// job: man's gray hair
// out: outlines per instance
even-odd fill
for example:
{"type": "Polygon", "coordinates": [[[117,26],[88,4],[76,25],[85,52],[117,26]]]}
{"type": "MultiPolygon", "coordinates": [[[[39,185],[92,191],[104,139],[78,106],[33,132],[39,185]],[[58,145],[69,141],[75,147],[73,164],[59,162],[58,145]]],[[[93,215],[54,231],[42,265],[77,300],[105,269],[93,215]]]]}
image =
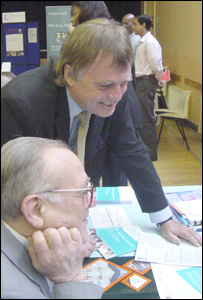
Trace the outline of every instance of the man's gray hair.
{"type": "Polygon", "coordinates": [[[132,65],[134,59],[134,55],[131,44],[128,31],[119,23],[115,21],[101,18],[91,20],[77,26],[71,34],[64,45],[60,58],[56,66],[56,85],[63,86],[67,84],[64,78],[64,68],[67,63],[72,67],[71,71],[72,75],[75,80],[80,80],[82,76],[90,65],[94,62],[96,58],[100,55],[102,60],[108,57],[113,57],[113,65],[121,69],[127,69],[128,64],[132,65]]]}
{"type": "MultiPolygon", "coordinates": [[[[7,142],[1,149],[1,216],[3,220],[14,220],[20,216],[22,216],[21,205],[24,198],[35,191],[40,191],[52,189],[54,174],[49,174],[49,165],[45,164],[45,160],[43,158],[43,154],[46,149],[55,147],[58,148],[63,148],[70,149],[64,142],[60,141],[35,137],[20,137],[7,142]]],[[[46,199],[52,202],[59,202],[62,198],[57,194],[48,193],[43,195],[47,198],[46,199]]]]}

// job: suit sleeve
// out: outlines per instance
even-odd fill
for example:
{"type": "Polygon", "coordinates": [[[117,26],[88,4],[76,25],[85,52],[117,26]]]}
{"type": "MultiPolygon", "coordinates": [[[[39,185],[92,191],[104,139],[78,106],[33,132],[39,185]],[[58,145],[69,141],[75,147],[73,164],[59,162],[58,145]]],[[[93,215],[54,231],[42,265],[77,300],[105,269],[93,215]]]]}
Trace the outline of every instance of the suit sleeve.
{"type": "Polygon", "coordinates": [[[83,282],[70,282],[68,283],[63,283],[55,284],[54,291],[55,289],[55,299],[101,299],[103,292],[103,288],[95,284],[83,282]]]}
{"type": "Polygon", "coordinates": [[[162,188],[160,179],[150,159],[146,148],[139,135],[134,128],[132,121],[129,115],[127,100],[124,98],[119,103],[112,118],[109,133],[108,142],[108,146],[118,162],[121,168],[125,173],[134,189],[142,211],[148,213],[152,213],[160,211],[166,208],[168,205],[162,188]]]}

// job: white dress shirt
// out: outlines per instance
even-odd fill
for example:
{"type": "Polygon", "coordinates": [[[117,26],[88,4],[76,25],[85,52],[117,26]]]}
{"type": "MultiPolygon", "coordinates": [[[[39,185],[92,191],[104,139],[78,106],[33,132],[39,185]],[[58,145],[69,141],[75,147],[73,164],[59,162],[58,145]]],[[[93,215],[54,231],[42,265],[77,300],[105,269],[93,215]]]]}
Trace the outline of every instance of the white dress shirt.
{"type": "Polygon", "coordinates": [[[82,111],[82,110],[73,99],[71,96],[71,95],[67,87],[66,86],[66,91],[67,99],[69,107],[70,119],[70,130],[71,128],[72,122],[74,117],[81,113],[82,111]]]}
{"type": "Polygon", "coordinates": [[[149,31],[139,40],[139,44],[137,48],[135,59],[135,67],[136,77],[139,77],[147,75],[154,75],[157,80],[158,81],[159,81],[162,75],[163,70],[162,59],[162,49],[159,43],[152,35],[150,31],[149,31]]]}

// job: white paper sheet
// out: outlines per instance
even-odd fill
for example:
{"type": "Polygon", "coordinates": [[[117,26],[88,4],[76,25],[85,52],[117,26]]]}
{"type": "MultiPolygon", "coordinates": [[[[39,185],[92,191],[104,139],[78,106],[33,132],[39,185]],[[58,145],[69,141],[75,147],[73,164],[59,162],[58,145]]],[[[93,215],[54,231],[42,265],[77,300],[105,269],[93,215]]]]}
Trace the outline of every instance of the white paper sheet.
{"type": "Polygon", "coordinates": [[[112,208],[111,206],[105,207],[94,207],[90,209],[90,217],[94,228],[98,228],[117,227],[128,227],[133,226],[123,208],[123,207],[114,205],[112,208]]]}
{"type": "Polygon", "coordinates": [[[163,237],[158,235],[145,233],[141,233],[139,237],[138,243],[135,256],[135,260],[141,261],[152,262],[167,264],[187,266],[202,266],[202,247],[196,247],[190,243],[184,240],[181,240],[181,244],[179,246],[172,243],[163,237]]]}
{"type": "Polygon", "coordinates": [[[200,275],[198,281],[196,276],[194,270],[198,268],[192,268],[177,266],[170,266],[168,265],[151,263],[152,270],[156,283],[160,298],[163,299],[202,299],[201,284],[201,280],[200,275]],[[178,273],[179,271],[184,272],[188,272],[190,276],[188,281],[186,280],[178,273]]]}

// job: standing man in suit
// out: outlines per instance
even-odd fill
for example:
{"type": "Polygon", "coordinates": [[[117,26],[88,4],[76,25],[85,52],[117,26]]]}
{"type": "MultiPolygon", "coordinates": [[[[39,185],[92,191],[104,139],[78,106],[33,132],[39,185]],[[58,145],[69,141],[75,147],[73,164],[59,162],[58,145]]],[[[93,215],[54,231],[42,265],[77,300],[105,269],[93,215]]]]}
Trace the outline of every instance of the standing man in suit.
{"type": "Polygon", "coordinates": [[[78,157],[74,154],[64,142],[34,137],[19,137],[8,142],[1,148],[1,299],[96,299],[102,297],[102,288],[97,285],[85,282],[82,268],[83,260],[83,245],[88,239],[87,225],[88,212],[93,200],[93,188],[78,157]]]}
{"type": "Polygon", "coordinates": [[[129,108],[127,98],[127,85],[130,78],[134,55],[128,33],[125,28],[116,22],[106,20],[105,24],[96,23],[92,20],[77,26],[64,45],[62,53],[56,67],[52,61],[43,67],[29,71],[17,76],[2,89],[2,112],[2,144],[18,135],[46,137],[52,139],[61,139],[69,144],[70,130],[70,125],[74,116],[83,111],[91,113],[90,121],[85,146],[85,171],[94,183],[100,173],[105,160],[105,149],[108,147],[131,183],[143,212],[148,213],[152,222],[161,225],[162,234],[172,242],[180,244],[179,236],[184,238],[199,246],[199,235],[191,229],[172,220],[170,211],[157,173],[148,155],[147,150],[139,135],[135,130],[129,114],[129,108]]]}
{"type": "MultiPolygon", "coordinates": [[[[105,22],[104,18],[106,19],[110,19],[112,18],[104,2],[102,1],[75,1],[72,3],[71,16],[71,20],[75,28],[80,24],[93,19],[97,18],[97,22],[105,22]]],[[[103,166],[101,177],[102,177],[102,186],[128,186],[127,178],[125,174],[122,170],[111,152],[107,147],[104,154],[106,155],[106,160],[103,166]]],[[[135,88],[135,75],[134,76],[133,81],[128,81],[128,101],[129,109],[132,120],[135,128],[139,128],[142,127],[142,119],[140,107],[137,97],[133,88],[135,88]]],[[[140,39],[140,36],[135,34],[129,25],[129,30],[130,38],[134,53],[135,53],[136,41],[140,39]]],[[[129,22],[133,21],[134,15],[126,15],[125,20],[125,27],[123,23],[123,27],[127,28],[128,20],[129,17],[129,22]]],[[[95,179],[95,185],[99,186],[100,176],[98,173],[97,183],[95,179]]],[[[132,22],[128,24],[133,25],[132,22]]]]}
{"type": "Polygon", "coordinates": [[[139,34],[141,38],[138,45],[135,58],[136,89],[136,91],[142,113],[143,123],[143,127],[138,130],[142,139],[146,146],[150,157],[152,161],[157,161],[157,138],[155,121],[154,110],[154,104],[157,87],[163,87],[164,83],[160,81],[162,74],[163,70],[162,61],[162,50],[160,45],[158,41],[154,38],[150,32],[151,22],[151,18],[147,15],[140,15],[135,17],[133,22],[135,34],[139,34]]]}

